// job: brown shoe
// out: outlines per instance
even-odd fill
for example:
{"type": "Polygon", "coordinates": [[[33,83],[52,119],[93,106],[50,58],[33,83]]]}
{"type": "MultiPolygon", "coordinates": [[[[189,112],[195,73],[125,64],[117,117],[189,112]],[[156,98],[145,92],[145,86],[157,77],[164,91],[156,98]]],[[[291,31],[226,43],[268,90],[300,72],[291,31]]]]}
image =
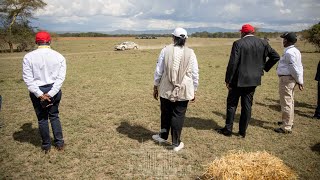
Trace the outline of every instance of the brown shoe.
{"type": "Polygon", "coordinates": [[[278,133],[288,134],[291,134],[293,132],[290,130],[285,130],[281,128],[277,128],[273,130],[278,133]]]}
{"type": "Polygon", "coordinates": [[[46,154],[48,154],[50,152],[51,148],[47,148],[49,149],[42,149],[42,151],[46,154]]]}
{"type": "Polygon", "coordinates": [[[61,145],[63,146],[56,146],[56,149],[59,151],[64,151],[65,145],[61,145]]]}

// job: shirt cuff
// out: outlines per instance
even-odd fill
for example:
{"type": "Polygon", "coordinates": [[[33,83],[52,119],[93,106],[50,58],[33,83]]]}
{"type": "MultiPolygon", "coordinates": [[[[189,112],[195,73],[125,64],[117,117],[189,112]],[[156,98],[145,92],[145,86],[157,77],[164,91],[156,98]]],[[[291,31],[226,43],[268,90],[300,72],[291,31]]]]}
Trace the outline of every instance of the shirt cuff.
{"type": "Polygon", "coordinates": [[[43,96],[43,92],[39,89],[38,91],[34,92],[34,94],[38,99],[42,94],[43,96]]]}
{"type": "Polygon", "coordinates": [[[53,97],[58,93],[53,91],[54,90],[51,90],[47,93],[50,97],[53,97]]]}

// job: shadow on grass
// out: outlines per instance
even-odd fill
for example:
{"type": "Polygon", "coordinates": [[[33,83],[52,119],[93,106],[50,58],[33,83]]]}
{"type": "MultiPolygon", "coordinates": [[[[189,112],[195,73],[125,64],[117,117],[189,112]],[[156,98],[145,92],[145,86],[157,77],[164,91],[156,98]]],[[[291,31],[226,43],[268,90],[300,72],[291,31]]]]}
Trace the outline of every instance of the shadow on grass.
{"type": "Polygon", "coordinates": [[[311,147],[311,150],[317,152],[320,156],[320,143],[319,143],[315,144],[315,145],[311,147]]]}
{"type": "Polygon", "coordinates": [[[210,119],[204,119],[193,117],[186,117],[184,124],[184,127],[192,127],[198,130],[211,130],[223,128],[220,126],[214,121],[210,119]]]}
{"type": "MultiPolygon", "coordinates": [[[[268,104],[257,102],[255,104],[266,107],[278,112],[281,112],[281,108],[279,100],[272,99],[270,98],[266,98],[265,101],[268,101],[273,103],[275,104],[268,104]]],[[[294,106],[297,107],[301,107],[310,109],[314,110],[315,108],[314,106],[306,103],[297,101],[295,99],[294,104],[294,106]]],[[[295,114],[296,114],[303,117],[311,118],[313,114],[313,112],[305,112],[297,110],[295,110],[295,114]]]]}
{"type": "MultiPolygon", "coordinates": [[[[274,127],[272,125],[276,124],[274,122],[270,122],[257,119],[253,118],[252,117],[249,123],[249,125],[254,126],[260,127],[266,129],[274,129],[274,127]]],[[[211,111],[216,115],[222,117],[224,119],[226,119],[226,115],[220,112],[215,111],[211,111]]],[[[234,122],[239,122],[240,116],[238,113],[235,117],[234,122]]]]}
{"type": "Polygon", "coordinates": [[[142,143],[146,141],[151,140],[151,136],[156,133],[145,128],[145,127],[138,125],[131,125],[127,122],[121,122],[120,127],[119,125],[116,129],[118,132],[127,136],[131,139],[133,139],[139,141],[139,143],[142,143]]]}
{"type": "Polygon", "coordinates": [[[38,128],[32,128],[32,123],[26,123],[21,126],[21,130],[13,133],[13,136],[14,140],[24,143],[30,143],[34,145],[35,146],[41,146],[41,140],[38,128]]]}

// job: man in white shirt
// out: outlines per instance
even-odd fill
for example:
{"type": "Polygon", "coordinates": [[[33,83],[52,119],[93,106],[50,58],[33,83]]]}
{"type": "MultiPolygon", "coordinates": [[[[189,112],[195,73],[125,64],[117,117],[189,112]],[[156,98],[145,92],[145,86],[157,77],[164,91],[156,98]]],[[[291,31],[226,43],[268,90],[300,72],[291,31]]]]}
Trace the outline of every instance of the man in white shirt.
{"type": "Polygon", "coordinates": [[[199,73],[197,58],[193,50],[185,46],[186,41],[188,37],[186,29],[180,28],[176,28],[172,34],[173,45],[171,44],[162,49],[158,59],[154,76],[154,89],[153,96],[157,101],[160,95],[161,119],[161,128],[159,134],[153,135],[152,138],[158,142],[165,142],[168,138],[169,132],[171,131],[173,150],[175,151],[179,151],[184,148],[184,144],[181,140],[181,134],[189,101],[195,101],[195,93],[198,87],[199,73]]]}
{"type": "Polygon", "coordinates": [[[281,128],[276,128],[274,132],[281,133],[291,133],[294,117],[294,89],[297,84],[299,88],[302,92],[303,88],[303,68],[301,58],[301,52],[293,45],[297,42],[297,38],[295,34],[291,32],[289,33],[287,32],[280,36],[283,38],[284,53],[279,62],[277,70],[277,73],[279,77],[279,88],[280,102],[282,114],[282,122],[278,122],[281,128]]]}
{"type": "Polygon", "coordinates": [[[42,139],[42,148],[47,154],[51,148],[51,143],[49,131],[48,119],[49,117],[50,121],[54,137],[55,147],[60,151],[64,149],[64,143],[61,125],[59,117],[59,105],[62,93],[61,88],[66,76],[66,60],[61,54],[55,51],[50,48],[51,38],[50,33],[43,31],[41,31],[36,34],[35,41],[39,48],[25,55],[23,59],[23,78],[28,88],[35,112],[37,116],[40,134],[42,139]]]}

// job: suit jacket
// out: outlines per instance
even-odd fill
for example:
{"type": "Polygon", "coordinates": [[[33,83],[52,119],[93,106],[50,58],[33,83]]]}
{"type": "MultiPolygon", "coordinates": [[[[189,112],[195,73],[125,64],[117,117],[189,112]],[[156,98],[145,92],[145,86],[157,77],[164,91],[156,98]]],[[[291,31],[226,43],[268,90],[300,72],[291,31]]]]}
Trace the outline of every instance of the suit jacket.
{"type": "Polygon", "coordinates": [[[316,81],[320,81],[320,60],[317,67],[317,70],[315,78],[316,81]]]}
{"type": "Polygon", "coordinates": [[[232,48],[229,61],[226,72],[225,81],[227,83],[234,87],[248,87],[261,85],[261,76],[264,74],[263,69],[267,72],[279,61],[280,57],[278,53],[269,45],[267,41],[261,39],[254,36],[246,36],[234,42],[232,48]]]}

